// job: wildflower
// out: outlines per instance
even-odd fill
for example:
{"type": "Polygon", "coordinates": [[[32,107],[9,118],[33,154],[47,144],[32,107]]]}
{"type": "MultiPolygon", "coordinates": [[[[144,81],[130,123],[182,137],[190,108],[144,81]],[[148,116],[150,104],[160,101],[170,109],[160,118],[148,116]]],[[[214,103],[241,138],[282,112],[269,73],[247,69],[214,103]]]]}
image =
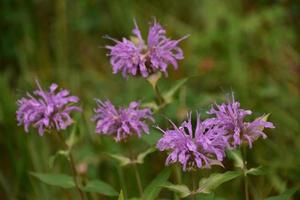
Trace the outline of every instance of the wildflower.
{"type": "Polygon", "coordinates": [[[73,111],[82,111],[79,107],[72,105],[73,104],[79,102],[79,98],[75,96],[69,96],[69,91],[64,89],[57,92],[58,85],[54,83],[50,86],[50,91],[44,91],[40,85],[38,81],[37,82],[38,89],[33,92],[34,96],[28,93],[26,98],[24,97],[17,101],[19,107],[17,111],[17,117],[18,125],[24,125],[25,132],[29,132],[29,127],[31,126],[38,129],[39,134],[42,136],[47,129],[49,131],[54,130],[58,131],[66,129],[73,121],[69,114],[73,111]]]}
{"type": "Polygon", "coordinates": [[[227,103],[224,103],[211,108],[211,110],[207,113],[210,114],[215,115],[215,117],[208,120],[207,123],[210,125],[217,124],[223,127],[227,130],[230,137],[230,147],[235,148],[239,146],[244,142],[248,143],[251,149],[253,141],[254,141],[260,137],[266,138],[266,136],[263,132],[263,128],[275,128],[271,122],[267,122],[263,116],[256,119],[252,122],[245,122],[244,119],[247,115],[251,115],[253,111],[245,110],[240,108],[240,103],[234,100],[234,97],[232,97],[232,100],[227,103]]]}
{"type": "Polygon", "coordinates": [[[129,136],[135,134],[140,138],[143,132],[149,133],[149,128],[146,121],[154,121],[152,115],[151,110],[147,108],[143,109],[140,109],[140,104],[134,101],[130,103],[128,108],[122,108],[116,109],[114,105],[108,100],[104,101],[97,100],[98,107],[94,110],[96,114],[93,116],[92,120],[96,122],[96,133],[107,135],[112,135],[116,141],[120,141],[125,139],[129,136]]]}
{"type": "Polygon", "coordinates": [[[190,170],[196,168],[201,168],[205,167],[208,168],[212,165],[218,164],[220,165],[225,156],[225,150],[228,144],[226,135],[226,131],[221,127],[217,126],[207,126],[205,122],[200,121],[200,115],[197,115],[196,127],[194,131],[192,127],[191,115],[190,113],[188,120],[183,122],[179,128],[172,122],[170,121],[173,126],[173,128],[165,131],[159,128],[164,134],[162,138],[157,142],[157,148],[161,151],[167,150],[171,152],[170,153],[166,160],[166,166],[172,163],[179,162],[183,166],[183,170],[190,170]]]}
{"type": "Polygon", "coordinates": [[[109,57],[110,55],[110,61],[113,67],[113,73],[117,73],[121,71],[123,76],[125,78],[129,75],[135,76],[139,74],[146,78],[151,74],[160,71],[167,75],[167,67],[170,63],[176,70],[178,67],[177,61],[183,59],[183,54],[182,50],[178,46],[179,42],[186,38],[187,36],[177,40],[172,40],[166,37],[166,32],[158,22],[154,21],[150,27],[146,44],[141,35],[141,33],[136,23],[135,22],[135,27],[132,31],[134,36],[132,40],[124,38],[120,41],[114,39],[109,37],[107,37],[117,43],[113,46],[106,46],[106,48],[110,50],[109,57]]]}

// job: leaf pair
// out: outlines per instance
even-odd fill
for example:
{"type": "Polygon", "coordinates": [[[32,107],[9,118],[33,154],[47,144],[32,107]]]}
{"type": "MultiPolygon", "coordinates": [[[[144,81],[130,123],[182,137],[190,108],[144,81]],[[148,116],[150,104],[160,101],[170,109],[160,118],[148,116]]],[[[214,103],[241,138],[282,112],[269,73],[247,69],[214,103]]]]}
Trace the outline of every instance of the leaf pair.
{"type": "Polygon", "coordinates": [[[198,189],[196,191],[192,191],[185,185],[176,185],[169,183],[161,186],[165,188],[175,192],[179,194],[181,198],[184,198],[188,196],[193,195],[200,193],[210,193],[222,184],[229,181],[234,179],[240,176],[241,174],[240,172],[232,171],[227,171],[229,172],[221,173],[217,173],[211,174],[208,178],[204,178],[200,180],[198,189]]]}
{"type": "Polygon", "coordinates": [[[143,152],[138,155],[137,158],[133,160],[127,157],[117,154],[107,154],[111,157],[118,161],[119,161],[120,166],[125,166],[136,163],[139,164],[143,164],[146,157],[147,156],[156,150],[156,148],[152,147],[143,152]]]}

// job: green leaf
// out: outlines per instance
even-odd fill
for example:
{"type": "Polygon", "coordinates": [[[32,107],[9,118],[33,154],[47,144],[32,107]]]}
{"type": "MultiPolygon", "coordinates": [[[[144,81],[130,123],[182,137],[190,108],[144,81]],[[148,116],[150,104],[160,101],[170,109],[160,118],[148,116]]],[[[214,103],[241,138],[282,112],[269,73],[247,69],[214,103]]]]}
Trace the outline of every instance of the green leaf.
{"type": "Polygon", "coordinates": [[[294,188],[287,190],[281,194],[277,196],[273,196],[265,199],[266,200],[289,200],[293,195],[299,188],[294,188]]]}
{"type": "Polygon", "coordinates": [[[119,161],[120,166],[125,166],[131,163],[131,160],[127,157],[121,155],[115,154],[108,154],[108,155],[118,161],[119,161]]]}
{"type": "Polygon", "coordinates": [[[100,180],[90,180],[82,189],[83,191],[88,192],[93,192],[101,194],[108,196],[118,196],[118,192],[110,185],[100,180]]]}
{"type": "Polygon", "coordinates": [[[145,200],[153,200],[157,199],[157,195],[158,196],[161,189],[161,185],[165,184],[169,177],[171,172],[169,168],[167,168],[164,170],[148,185],[144,191],[144,195],[142,199],[145,200]]]}
{"type": "Polygon", "coordinates": [[[198,191],[201,192],[205,193],[209,193],[213,190],[215,189],[222,184],[231,180],[241,175],[241,173],[239,172],[233,171],[229,171],[222,174],[218,173],[216,173],[211,175],[207,178],[205,178],[201,179],[199,183],[199,187],[198,191]]]}
{"type": "Polygon", "coordinates": [[[243,160],[241,154],[239,150],[227,150],[228,157],[232,160],[234,161],[234,166],[241,169],[244,169],[244,165],[243,160]]]}
{"type": "Polygon", "coordinates": [[[160,72],[156,72],[158,73],[155,73],[151,75],[147,78],[147,80],[151,85],[153,88],[157,87],[157,83],[160,79],[162,75],[162,73],[160,72]]]}
{"type": "Polygon", "coordinates": [[[252,168],[246,171],[246,175],[250,174],[251,175],[258,176],[265,175],[267,172],[266,168],[262,166],[260,166],[256,168],[252,168]]]}
{"type": "Polygon", "coordinates": [[[160,186],[162,187],[175,192],[179,194],[181,198],[184,198],[190,195],[191,193],[191,192],[187,186],[185,185],[177,185],[169,183],[167,183],[163,185],[160,186]]]}
{"type": "Polygon", "coordinates": [[[197,200],[226,200],[223,198],[217,197],[212,193],[207,194],[205,193],[199,193],[201,194],[197,194],[196,197],[197,200]]]}
{"type": "Polygon", "coordinates": [[[122,190],[121,190],[118,197],[118,200],[125,200],[125,198],[122,190]]]}
{"type": "Polygon", "coordinates": [[[178,90],[185,84],[190,77],[185,78],[181,79],[171,88],[171,89],[164,93],[163,94],[163,98],[166,102],[167,103],[171,103],[173,101],[173,97],[178,90]]]}
{"type": "Polygon", "coordinates": [[[150,148],[144,152],[140,153],[137,157],[137,158],[136,162],[140,164],[142,164],[144,161],[145,157],[156,150],[156,148],[152,147],[150,148]]]}
{"type": "Polygon", "coordinates": [[[58,151],[53,155],[50,157],[49,161],[48,165],[49,163],[49,168],[53,168],[54,164],[55,161],[58,156],[63,156],[67,158],[68,160],[69,151],[61,150],[58,151]]]}
{"type": "Polygon", "coordinates": [[[31,172],[30,174],[38,179],[43,182],[49,185],[61,187],[66,188],[74,188],[75,186],[75,185],[74,181],[72,177],[64,174],[60,174],[44,173],[37,173],[31,172]]]}
{"type": "Polygon", "coordinates": [[[71,132],[70,136],[69,137],[66,141],[66,143],[70,149],[72,148],[75,143],[76,143],[78,139],[76,135],[77,125],[75,124],[72,129],[71,132]]]}

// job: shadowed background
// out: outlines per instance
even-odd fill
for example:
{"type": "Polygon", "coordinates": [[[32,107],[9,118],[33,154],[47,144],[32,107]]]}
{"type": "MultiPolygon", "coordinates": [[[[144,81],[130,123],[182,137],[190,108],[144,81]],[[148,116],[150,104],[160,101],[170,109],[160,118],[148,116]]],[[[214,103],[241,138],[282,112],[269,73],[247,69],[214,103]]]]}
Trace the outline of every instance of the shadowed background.
{"type": "MultiPolygon", "coordinates": [[[[277,128],[268,132],[268,140],[258,140],[247,154],[248,163],[251,168],[262,164],[268,168],[268,173],[264,176],[250,178],[250,191],[253,199],[262,199],[268,196],[279,194],[287,189],[299,186],[300,180],[300,130],[299,126],[300,114],[300,101],[299,97],[300,81],[300,57],[299,52],[300,36],[300,4],[295,1],[282,0],[274,1],[261,0],[249,1],[186,0],[182,1],[131,1],[127,0],[113,1],[97,0],[57,1],[35,0],[24,1],[1,0],[0,5],[0,93],[0,196],[4,199],[70,199],[74,192],[45,185],[29,175],[30,171],[71,173],[67,163],[63,158],[57,160],[53,169],[48,167],[48,159],[60,146],[53,135],[39,136],[32,128],[29,134],[25,134],[23,128],[16,125],[15,112],[17,108],[16,100],[35,88],[35,79],[39,79],[44,88],[55,82],[80,97],[84,113],[77,117],[76,130],[81,140],[73,149],[77,162],[87,164],[88,170],[83,176],[97,177],[108,182],[119,190],[122,185],[127,185],[126,195],[135,197],[138,193],[132,169],[126,167],[121,169],[115,162],[105,156],[102,152],[126,152],[124,145],[116,144],[113,140],[94,134],[94,125],[90,121],[95,103],[94,98],[108,98],[118,105],[127,105],[131,100],[151,101],[153,95],[150,85],[141,78],[123,79],[120,74],[113,75],[105,47],[113,42],[102,37],[106,35],[119,39],[130,36],[134,18],[136,19],[145,37],[153,16],[167,29],[167,35],[174,39],[191,33],[191,36],[180,44],[184,51],[185,59],[179,63],[179,70],[175,71],[170,67],[169,76],[159,82],[160,90],[166,90],[178,80],[187,76],[198,75],[186,83],[180,90],[175,101],[165,109],[164,115],[157,115],[157,123],[166,128],[165,116],[177,122],[183,119],[189,110],[205,112],[213,102],[224,100],[225,94],[233,91],[243,107],[253,110],[256,117],[264,113],[271,113],[270,119],[277,128]]],[[[144,187],[164,166],[165,154],[156,152],[150,155],[140,169],[144,187]]],[[[217,190],[216,194],[227,199],[243,199],[241,179],[225,184],[217,190]]],[[[153,128],[150,136],[143,138],[141,142],[134,140],[135,151],[139,152],[145,149],[145,145],[154,144],[160,134],[153,128]]],[[[172,198],[171,194],[163,189],[161,198],[172,198]]],[[[198,174],[199,178],[209,173],[209,170],[200,170],[198,174]]],[[[232,163],[225,161],[225,166],[229,169],[233,168],[232,163]]],[[[188,179],[188,173],[182,173],[183,182],[188,179]]],[[[104,196],[93,195],[89,198],[105,199],[104,196]]],[[[223,171],[216,166],[217,171],[223,171]]]]}

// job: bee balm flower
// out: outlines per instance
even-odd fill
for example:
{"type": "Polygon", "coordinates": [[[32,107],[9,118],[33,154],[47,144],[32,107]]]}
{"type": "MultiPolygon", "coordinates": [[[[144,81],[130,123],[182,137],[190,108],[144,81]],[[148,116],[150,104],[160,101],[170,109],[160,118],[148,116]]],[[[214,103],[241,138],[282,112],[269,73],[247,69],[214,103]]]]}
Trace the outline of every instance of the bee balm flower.
{"type": "Polygon", "coordinates": [[[29,132],[29,127],[32,126],[38,129],[39,134],[42,136],[46,130],[54,130],[59,131],[67,128],[73,121],[70,115],[71,111],[82,111],[78,106],[71,105],[78,102],[79,98],[75,96],[69,96],[69,91],[64,89],[57,92],[58,84],[52,84],[49,91],[44,91],[37,81],[38,89],[33,92],[34,96],[28,93],[26,98],[24,97],[17,101],[19,107],[17,111],[17,117],[18,125],[24,125],[25,132],[29,132]]]}
{"type": "Polygon", "coordinates": [[[271,122],[267,122],[264,118],[264,116],[258,118],[251,122],[245,122],[244,119],[247,115],[251,115],[253,111],[245,110],[240,108],[240,103],[234,100],[234,97],[232,97],[232,100],[222,104],[221,105],[217,105],[211,109],[208,113],[216,116],[208,120],[208,124],[212,125],[217,124],[221,126],[228,131],[230,138],[230,145],[233,149],[239,146],[244,142],[248,143],[250,148],[251,148],[254,141],[260,137],[266,138],[266,134],[263,131],[264,128],[275,128],[271,122]]]}
{"type": "Polygon", "coordinates": [[[114,105],[108,100],[103,102],[99,100],[97,100],[98,107],[94,110],[96,114],[93,116],[92,120],[96,122],[96,133],[107,135],[112,135],[116,141],[120,141],[125,139],[130,136],[134,134],[141,138],[142,132],[149,133],[149,128],[146,122],[150,120],[150,121],[154,121],[151,111],[149,108],[142,109],[139,108],[140,104],[137,102],[131,102],[127,108],[122,108],[116,109],[114,105]]]}
{"type": "Polygon", "coordinates": [[[158,22],[154,21],[150,27],[146,44],[141,35],[141,34],[139,29],[135,21],[135,27],[132,32],[133,32],[134,38],[133,40],[129,40],[125,38],[121,41],[116,40],[111,38],[116,44],[113,46],[106,46],[106,48],[110,50],[109,54],[111,63],[113,68],[113,73],[122,72],[123,77],[127,77],[129,75],[135,76],[139,74],[143,76],[143,77],[147,77],[151,74],[159,71],[167,75],[167,67],[170,63],[176,70],[178,66],[177,61],[183,59],[183,52],[178,46],[179,42],[186,38],[187,36],[177,40],[172,40],[166,37],[166,32],[158,22]]]}
{"type": "Polygon", "coordinates": [[[207,127],[205,121],[201,122],[198,114],[197,119],[196,128],[193,130],[192,126],[191,115],[190,113],[189,119],[183,122],[179,128],[171,122],[173,126],[173,128],[165,131],[159,128],[164,134],[162,138],[157,142],[157,148],[161,151],[169,151],[170,153],[166,160],[166,164],[168,165],[172,163],[179,162],[183,166],[183,170],[190,170],[196,168],[201,168],[205,167],[208,168],[212,165],[219,164],[219,166],[221,162],[225,156],[225,150],[228,145],[226,134],[226,132],[223,128],[216,126],[207,127]]]}

